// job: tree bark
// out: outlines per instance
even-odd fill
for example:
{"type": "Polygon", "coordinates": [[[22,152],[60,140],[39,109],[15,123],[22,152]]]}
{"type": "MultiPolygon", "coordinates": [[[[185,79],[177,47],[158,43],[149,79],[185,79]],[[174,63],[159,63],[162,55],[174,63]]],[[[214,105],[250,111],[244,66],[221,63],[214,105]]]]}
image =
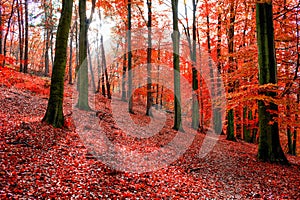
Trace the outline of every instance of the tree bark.
{"type": "MultiPolygon", "coordinates": [[[[3,52],[3,44],[2,46],[3,38],[3,33],[2,28],[1,28],[0,33],[0,54],[4,53],[3,52]]],[[[0,17],[0,27],[3,27],[2,26],[2,17],[0,17]]],[[[0,16],[2,16],[2,6],[0,6],[0,16]]],[[[20,24],[20,20],[18,18],[18,20],[20,24]]],[[[19,11],[18,12],[19,14],[19,11]]]]}
{"type": "MultiPolygon", "coordinates": [[[[17,7],[20,9],[17,9],[18,22],[19,38],[19,60],[20,64],[19,62],[20,70],[18,71],[22,72],[23,70],[23,23],[22,19],[21,15],[22,17],[22,12],[20,10],[24,9],[23,8],[20,2],[22,1],[17,0],[17,7]]],[[[1,24],[0,26],[1,28],[1,24]]]]}
{"type": "Polygon", "coordinates": [[[79,0],[79,14],[80,20],[79,41],[79,59],[78,80],[78,84],[79,94],[77,106],[79,109],[86,110],[90,110],[90,108],[88,102],[88,73],[87,52],[87,35],[89,23],[89,21],[86,16],[86,0],[79,0]]]}
{"type": "Polygon", "coordinates": [[[126,80],[125,82],[126,77],[126,73],[127,65],[126,67],[127,57],[126,51],[127,45],[126,47],[127,41],[127,37],[125,40],[125,49],[123,57],[123,61],[122,74],[122,87],[121,85],[122,89],[122,101],[126,101],[126,80]]]}
{"type": "MultiPolygon", "coordinates": [[[[230,4],[230,20],[228,35],[228,43],[229,63],[229,73],[233,72],[234,70],[234,59],[232,54],[234,53],[234,31],[235,13],[235,8],[234,10],[235,4],[236,3],[232,2],[230,4]]],[[[234,125],[234,111],[232,108],[228,111],[227,120],[227,140],[236,141],[234,125]]],[[[234,82],[230,82],[229,85],[230,89],[229,89],[228,93],[235,91],[234,90],[235,85],[234,82]]]]}
{"type": "MultiPolygon", "coordinates": [[[[221,9],[218,9],[218,16],[217,35],[217,69],[218,71],[216,77],[217,75],[216,92],[217,98],[220,98],[222,94],[221,93],[221,67],[222,69],[221,62],[221,24],[222,20],[221,17],[222,17],[221,13],[221,9]]],[[[222,134],[222,122],[221,109],[222,109],[220,104],[216,105],[213,111],[213,122],[214,130],[216,134],[222,134]]]]}
{"type": "Polygon", "coordinates": [[[132,84],[132,59],[131,42],[131,7],[132,1],[130,0],[128,0],[128,24],[127,41],[127,45],[128,51],[127,55],[128,59],[128,87],[127,89],[128,95],[127,95],[129,100],[128,105],[128,109],[129,113],[134,113],[133,110],[133,104],[132,99],[133,101],[132,84]]]}
{"type": "Polygon", "coordinates": [[[192,46],[191,50],[192,70],[192,87],[193,91],[192,102],[192,128],[196,130],[199,128],[199,109],[198,81],[198,72],[196,68],[197,62],[196,55],[197,51],[196,47],[197,37],[196,17],[196,13],[198,1],[192,0],[193,11],[192,32],[192,46]]]}
{"type": "Polygon", "coordinates": [[[29,46],[28,42],[29,38],[29,32],[28,28],[29,30],[28,17],[28,0],[25,0],[25,41],[24,58],[24,67],[23,72],[26,73],[28,72],[28,54],[29,46]]]}
{"type": "Polygon", "coordinates": [[[151,88],[152,83],[151,76],[151,67],[152,49],[152,32],[151,34],[152,28],[151,29],[152,23],[152,14],[151,12],[152,0],[147,0],[148,16],[147,29],[148,27],[148,39],[147,58],[147,96],[146,115],[148,116],[152,116],[151,110],[150,110],[153,103],[153,100],[151,88]]]}
{"type": "Polygon", "coordinates": [[[42,121],[46,122],[53,125],[55,127],[62,127],[64,124],[63,106],[64,84],[64,79],[65,71],[67,56],[67,48],[68,38],[70,27],[71,21],[73,0],[63,0],[62,4],[62,8],[61,19],[60,17],[57,33],[55,58],[51,80],[50,95],[49,99],[46,113],[42,121]]]}
{"type": "MultiPolygon", "coordinates": [[[[264,85],[269,83],[276,84],[277,82],[277,69],[275,56],[274,33],[273,23],[272,2],[268,3],[256,3],[256,18],[257,36],[259,63],[259,84],[264,85]]],[[[280,144],[279,131],[278,122],[276,121],[278,109],[278,105],[272,102],[268,103],[264,102],[263,100],[259,100],[258,104],[259,112],[259,124],[260,132],[258,152],[258,158],[263,161],[278,162],[284,164],[288,163],[280,144]]],[[[260,95],[265,95],[271,97],[275,97],[277,93],[273,92],[263,91],[259,91],[260,95]]]]}
{"type": "Polygon", "coordinates": [[[180,39],[180,35],[178,25],[178,0],[172,0],[172,5],[173,25],[173,31],[172,35],[173,47],[173,58],[174,78],[174,112],[175,110],[174,124],[173,129],[183,131],[182,125],[181,110],[181,103],[180,82],[180,66],[179,53],[180,39]]]}
{"type": "Polygon", "coordinates": [[[6,44],[8,36],[10,29],[10,27],[14,11],[14,5],[15,1],[14,0],[11,7],[11,11],[7,24],[7,29],[6,33],[4,37],[3,48],[3,57],[4,55],[3,64],[3,68],[5,65],[5,59],[7,51],[6,46],[6,44]]]}
{"type": "MultiPolygon", "coordinates": [[[[101,47],[102,61],[102,65],[103,69],[102,73],[104,73],[103,76],[105,75],[105,81],[107,82],[105,82],[107,93],[107,95],[108,99],[112,99],[111,98],[110,83],[109,80],[107,67],[106,60],[105,51],[103,41],[103,36],[102,34],[100,39],[101,41],[101,47]]],[[[104,86],[104,82],[103,83],[103,88],[104,86]]],[[[104,76],[103,79],[104,80],[104,76]]]]}

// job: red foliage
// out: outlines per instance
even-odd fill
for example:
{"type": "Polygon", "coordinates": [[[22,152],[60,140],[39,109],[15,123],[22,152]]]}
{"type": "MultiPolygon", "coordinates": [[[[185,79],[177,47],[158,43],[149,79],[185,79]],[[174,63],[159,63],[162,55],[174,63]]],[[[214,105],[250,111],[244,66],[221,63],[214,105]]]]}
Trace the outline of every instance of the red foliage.
{"type": "Polygon", "coordinates": [[[48,78],[40,78],[29,74],[25,74],[20,72],[18,72],[11,68],[5,67],[1,67],[0,65],[0,84],[8,87],[12,87],[25,91],[29,91],[35,94],[36,94],[44,96],[48,96],[50,91],[50,79],[48,78]]]}

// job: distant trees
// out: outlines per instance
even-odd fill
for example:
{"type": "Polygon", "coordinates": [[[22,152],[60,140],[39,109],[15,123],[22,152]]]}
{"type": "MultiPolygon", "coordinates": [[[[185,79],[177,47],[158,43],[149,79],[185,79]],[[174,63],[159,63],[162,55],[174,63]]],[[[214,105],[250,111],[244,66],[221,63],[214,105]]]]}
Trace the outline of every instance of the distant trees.
{"type": "MultiPolygon", "coordinates": [[[[222,1],[197,0],[185,1],[185,15],[178,11],[178,0],[168,2],[149,0],[143,2],[134,0],[122,1],[94,1],[79,0],[79,15],[74,15],[69,47],[70,56],[68,69],[64,72],[61,63],[65,62],[57,53],[62,50],[53,48],[53,38],[57,40],[54,45],[63,46],[64,41],[55,36],[56,32],[56,14],[61,7],[49,1],[8,0],[0,2],[0,57],[1,65],[18,67],[20,71],[37,73],[46,76],[50,74],[54,51],[56,58],[51,91],[51,104],[58,105],[58,114],[61,115],[60,105],[52,102],[60,101],[62,91],[56,89],[63,86],[59,73],[69,72],[69,82],[72,83],[72,65],[77,67],[79,97],[77,105],[80,109],[89,110],[88,99],[88,68],[87,55],[88,41],[87,34],[92,15],[87,17],[88,4],[92,5],[92,11],[99,8],[99,13],[109,17],[116,23],[111,38],[118,43],[123,54],[121,58],[117,58],[119,52],[115,53],[116,58],[111,59],[103,41],[102,28],[94,29],[100,36],[95,39],[96,43],[90,43],[90,50],[96,50],[100,56],[89,60],[94,67],[97,62],[98,76],[98,91],[110,98],[112,91],[119,91],[123,101],[128,101],[128,111],[133,114],[133,105],[137,98],[137,91],[132,91],[140,74],[133,74],[134,68],[147,61],[147,86],[138,89],[146,106],[146,113],[148,115],[153,101],[168,110],[175,110],[174,129],[181,129],[181,111],[190,118],[192,127],[201,131],[208,128],[212,118],[214,129],[218,133],[222,131],[221,122],[221,111],[228,113],[223,130],[227,130],[227,139],[233,140],[240,139],[259,144],[259,159],[269,161],[284,160],[282,151],[295,155],[300,152],[297,148],[299,129],[299,34],[299,12],[300,4],[297,0],[259,1],[255,5],[247,1],[226,0],[222,1]],[[188,112],[180,105],[181,97],[186,92],[180,90],[180,78],[181,74],[189,81],[194,93],[188,112]],[[174,68],[174,95],[161,82],[164,76],[164,65],[174,68]],[[219,88],[224,85],[228,104],[223,109],[221,100],[212,100],[220,95],[219,88]],[[180,40],[178,23],[183,23],[187,41],[180,40]],[[215,61],[218,72],[222,76],[222,80],[215,77],[216,71],[212,71],[215,61]],[[162,3],[166,6],[163,15],[157,7],[162,3]],[[143,11],[138,7],[144,5],[149,18],[143,16],[143,11]],[[148,31],[136,35],[135,30],[145,30],[145,23],[148,31]],[[203,76],[208,74],[212,81],[208,84],[203,76]],[[164,27],[161,33],[154,32],[157,27],[164,27]],[[163,31],[173,31],[171,42],[168,34],[163,31]],[[203,62],[205,56],[203,52],[208,53],[210,58],[203,62]],[[80,21],[80,34],[77,33],[78,21],[80,21]],[[279,137],[284,148],[280,148],[279,137]],[[30,13],[31,7],[38,8],[30,13]],[[57,98],[52,95],[56,90],[57,98]],[[76,62],[73,55],[76,50],[76,62]],[[218,106],[212,111],[212,105],[218,106]],[[172,18],[167,17],[172,12],[172,18]]],[[[106,17],[98,16],[103,25],[106,17]]],[[[57,117],[60,123],[54,126],[60,126],[62,117],[57,117]]],[[[90,71],[96,70],[91,66],[90,71]]]]}

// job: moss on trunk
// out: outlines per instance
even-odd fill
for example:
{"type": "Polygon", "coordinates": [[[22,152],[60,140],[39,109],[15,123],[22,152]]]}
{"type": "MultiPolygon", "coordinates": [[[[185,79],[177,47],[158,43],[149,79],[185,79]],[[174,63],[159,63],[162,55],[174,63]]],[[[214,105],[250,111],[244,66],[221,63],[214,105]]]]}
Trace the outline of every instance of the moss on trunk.
{"type": "Polygon", "coordinates": [[[46,113],[42,121],[46,122],[53,125],[55,127],[62,127],[64,124],[63,105],[64,83],[64,79],[66,63],[67,53],[67,46],[70,27],[72,13],[72,9],[73,1],[71,0],[63,0],[62,5],[62,11],[61,16],[58,27],[56,43],[56,48],[55,57],[52,75],[51,79],[50,96],[46,113]]]}

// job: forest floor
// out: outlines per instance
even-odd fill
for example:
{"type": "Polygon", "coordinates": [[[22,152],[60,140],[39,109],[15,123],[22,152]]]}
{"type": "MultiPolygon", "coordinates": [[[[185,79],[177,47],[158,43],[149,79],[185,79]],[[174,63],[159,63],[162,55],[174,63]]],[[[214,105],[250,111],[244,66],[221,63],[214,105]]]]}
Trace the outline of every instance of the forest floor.
{"type": "MultiPolygon", "coordinates": [[[[82,138],[76,130],[72,121],[73,112],[71,108],[72,96],[70,86],[66,85],[64,106],[66,117],[66,127],[61,130],[41,122],[46,109],[49,90],[49,80],[29,75],[25,75],[6,68],[0,68],[0,199],[38,199],[42,198],[75,199],[126,199],[213,199],[300,199],[300,157],[288,156],[291,166],[285,166],[260,162],[256,159],[257,145],[243,142],[232,142],[225,140],[225,136],[220,136],[208,154],[201,159],[197,154],[206,135],[199,133],[195,134],[192,144],[187,148],[183,155],[168,165],[158,170],[140,173],[120,171],[108,166],[88,151],[82,138]]],[[[162,146],[172,139],[177,133],[171,129],[172,116],[168,113],[166,124],[157,136],[153,136],[146,144],[146,139],[138,140],[128,137],[112,120],[110,101],[98,95],[97,104],[102,112],[97,112],[97,117],[102,120],[101,124],[109,140],[126,146],[130,149],[154,149],[162,146]]],[[[135,122],[142,124],[149,124],[149,118],[144,116],[137,111],[132,117],[135,122]]]]}

